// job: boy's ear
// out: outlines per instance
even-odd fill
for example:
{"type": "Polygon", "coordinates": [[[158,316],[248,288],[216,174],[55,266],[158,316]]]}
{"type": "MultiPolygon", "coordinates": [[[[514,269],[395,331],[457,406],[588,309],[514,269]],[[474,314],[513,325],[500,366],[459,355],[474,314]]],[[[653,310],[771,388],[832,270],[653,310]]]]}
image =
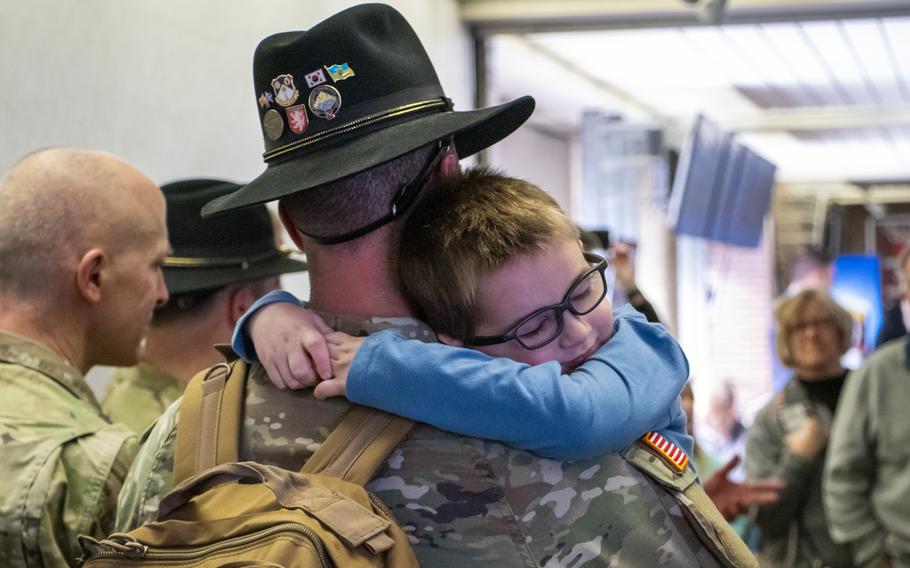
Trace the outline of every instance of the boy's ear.
{"type": "Polygon", "coordinates": [[[443,334],[437,334],[437,338],[438,338],[440,342],[446,345],[458,347],[462,347],[464,346],[463,342],[457,340],[447,335],[443,334]]]}
{"type": "Polygon", "coordinates": [[[75,279],[76,286],[79,293],[86,301],[92,304],[97,304],[102,299],[102,283],[103,285],[102,273],[107,264],[108,260],[103,250],[99,248],[93,248],[86,252],[79,261],[76,268],[75,279]]]}

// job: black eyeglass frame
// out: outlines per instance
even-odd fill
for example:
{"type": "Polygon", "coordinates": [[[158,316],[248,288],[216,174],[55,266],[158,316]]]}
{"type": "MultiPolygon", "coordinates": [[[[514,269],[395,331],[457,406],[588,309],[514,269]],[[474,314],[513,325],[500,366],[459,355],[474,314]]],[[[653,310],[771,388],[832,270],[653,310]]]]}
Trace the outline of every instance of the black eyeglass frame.
{"type": "Polygon", "coordinates": [[[511,326],[504,334],[487,336],[471,336],[465,339],[464,345],[471,347],[476,347],[500,344],[513,340],[517,341],[524,348],[530,350],[540,349],[558,338],[564,328],[565,311],[569,311],[572,315],[581,316],[590,313],[601,304],[607,293],[607,284],[605,272],[608,265],[607,259],[593,253],[585,252],[584,259],[593,265],[590,270],[579,276],[572,284],[560,303],[542,307],[523,317],[511,326]],[[556,315],[557,329],[553,336],[539,345],[530,347],[523,342],[517,334],[517,330],[524,324],[550,310],[554,310],[556,315]],[[588,310],[581,312],[577,311],[571,304],[571,298],[576,288],[594,272],[599,272],[603,283],[603,290],[601,295],[588,310]]]}

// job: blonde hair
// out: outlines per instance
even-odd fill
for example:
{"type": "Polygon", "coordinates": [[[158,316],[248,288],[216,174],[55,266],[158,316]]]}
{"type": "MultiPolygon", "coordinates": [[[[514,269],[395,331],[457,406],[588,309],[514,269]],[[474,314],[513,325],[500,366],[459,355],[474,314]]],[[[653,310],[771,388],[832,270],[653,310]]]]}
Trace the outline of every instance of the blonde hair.
{"type": "Polygon", "coordinates": [[[424,196],[406,222],[402,237],[399,270],[402,288],[415,313],[435,330],[462,341],[474,333],[477,289],[482,276],[502,266],[517,255],[545,250],[559,237],[575,240],[579,237],[578,230],[552,197],[533,184],[486,169],[477,168],[439,180],[424,196]]]}
{"type": "Polygon", "coordinates": [[[784,299],[775,307],[774,315],[778,325],[776,344],[777,353],[780,360],[785,366],[793,368],[795,363],[790,347],[790,342],[794,329],[799,322],[799,318],[806,305],[814,301],[820,303],[828,312],[831,319],[841,338],[841,354],[845,353],[851,346],[854,321],[851,315],[831,298],[829,294],[822,289],[806,289],[791,297],[784,299]]]}

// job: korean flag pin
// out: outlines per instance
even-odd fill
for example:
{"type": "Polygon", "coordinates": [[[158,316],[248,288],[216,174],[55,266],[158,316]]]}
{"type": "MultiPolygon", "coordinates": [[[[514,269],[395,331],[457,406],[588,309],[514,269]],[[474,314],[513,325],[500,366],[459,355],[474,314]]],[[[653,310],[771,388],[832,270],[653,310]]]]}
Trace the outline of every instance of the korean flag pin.
{"type": "Polygon", "coordinates": [[[306,75],[305,77],[308,87],[312,88],[318,85],[326,82],[326,78],[324,73],[322,69],[318,69],[306,75]]]}

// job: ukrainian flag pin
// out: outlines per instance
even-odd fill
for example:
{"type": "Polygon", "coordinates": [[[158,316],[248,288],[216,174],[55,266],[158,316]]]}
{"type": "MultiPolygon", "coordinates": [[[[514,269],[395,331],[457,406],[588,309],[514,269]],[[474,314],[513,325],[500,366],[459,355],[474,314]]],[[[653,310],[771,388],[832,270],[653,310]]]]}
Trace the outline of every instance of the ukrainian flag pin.
{"type": "Polygon", "coordinates": [[[355,75],[354,71],[349,66],[346,62],[341,64],[336,64],[329,66],[324,66],[332,79],[336,82],[346,79],[355,75]]]}

